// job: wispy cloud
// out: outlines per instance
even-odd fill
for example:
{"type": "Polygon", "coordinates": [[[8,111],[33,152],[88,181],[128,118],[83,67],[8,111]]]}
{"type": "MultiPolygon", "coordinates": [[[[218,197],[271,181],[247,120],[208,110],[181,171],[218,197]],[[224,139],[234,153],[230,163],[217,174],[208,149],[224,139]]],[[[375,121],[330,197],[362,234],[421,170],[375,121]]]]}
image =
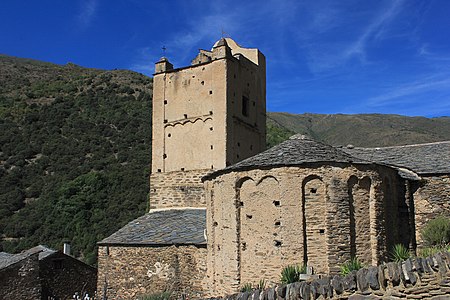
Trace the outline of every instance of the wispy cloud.
{"type": "Polygon", "coordinates": [[[361,63],[368,63],[367,54],[367,50],[375,43],[381,43],[384,38],[390,33],[390,25],[402,11],[404,7],[404,0],[388,1],[388,5],[375,9],[371,8],[374,12],[367,10],[354,11],[349,8],[352,4],[329,6],[322,10],[307,7],[312,13],[311,20],[304,25],[304,29],[298,33],[299,45],[305,49],[307,54],[307,65],[312,73],[320,73],[344,66],[349,61],[356,59],[361,63]],[[352,20],[351,24],[348,20],[352,20]]]}
{"type": "Polygon", "coordinates": [[[408,97],[430,91],[437,92],[441,90],[450,90],[450,79],[449,74],[442,76],[432,76],[413,82],[395,87],[380,95],[372,97],[367,100],[367,104],[372,107],[376,107],[383,106],[387,104],[400,103],[406,103],[412,100],[408,97]]]}
{"type": "Polygon", "coordinates": [[[396,0],[391,2],[390,6],[385,10],[384,10],[372,20],[372,21],[365,29],[356,41],[351,44],[346,50],[343,54],[343,58],[347,59],[353,56],[358,56],[360,59],[365,60],[365,53],[368,43],[371,38],[380,39],[385,31],[389,24],[401,10],[403,0],[396,0]]]}
{"type": "Polygon", "coordinates": [[[81,8],[79,14],[77,15],[77,19],[79,26],[83,29],[85,29],[89,27],[92,21],[95,16],[98,6],[98,0],[84,0],[81,5],[81,8]]]}

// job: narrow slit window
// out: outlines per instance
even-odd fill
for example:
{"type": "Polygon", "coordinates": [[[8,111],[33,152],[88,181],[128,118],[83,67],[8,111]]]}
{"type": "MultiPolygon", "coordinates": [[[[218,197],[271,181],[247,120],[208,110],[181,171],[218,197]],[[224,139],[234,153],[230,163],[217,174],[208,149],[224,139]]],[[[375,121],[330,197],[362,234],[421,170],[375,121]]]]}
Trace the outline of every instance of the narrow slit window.
{"type": "Polygon", "coordinates": [[[249,113],[249,99],[247,97],[243,96],[242,99],[242,115],[246,117],[248,117],[249,113]]]}

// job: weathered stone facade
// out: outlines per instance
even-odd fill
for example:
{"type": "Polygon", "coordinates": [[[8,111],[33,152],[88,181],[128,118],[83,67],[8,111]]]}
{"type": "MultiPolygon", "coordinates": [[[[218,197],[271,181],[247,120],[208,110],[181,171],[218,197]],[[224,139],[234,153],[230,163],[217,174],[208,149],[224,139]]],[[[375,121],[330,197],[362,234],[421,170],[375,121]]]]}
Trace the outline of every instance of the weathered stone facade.
{"type": "Polygon", "coordinates": [[[405,206],[395,189],[386,191],[384,181],[396,182],[398,174],[390,168],[370,165],[330,164],[324,165],[314,165],[298,167],[283,167],[266,170],[253,170],[228,173],[206,182],[207,197],[208,259],[207,271],[210,290],[216,294],[230,293],[247,283],[256,284],[261,278],[273,283],[279,282],[281,267],[288,265],[307,263],[319,274],[339,273],[339,266],[352,257],[357,257],[367,265],[376,265],[386,260],[393,244],[401,241],[408,233],[408,214],[404,220],[392,216],[400,208],[405,206]],[[386,196],[389,192],[391,198],[388,203],[386,196]],[[385,238],[389,232],[389,239],[385,238]]]}
{"type": "Polygon", "coordinates": [[[167,290],[173,292],[175,296],[179,296],[184,295],[190,298],[198,298],[204,295],[204,291],[202,281],[204,277],[205,271],[206,248],[191,246],[177,246],[158,247],[131,247],[109,246],[100,246],[98,254],[98,291],[99,299],[102,299],[104,293],[106,290],[108,299],[135,299],[139,296],[152,294],[162,292],[167,290]]]}
{"type": "Polygon", "coordinates": [[[414,222],[411,228],[411,232],[416,232],[416,237],[411,242],[410,249],[415,251],[416,247],[424,247],[420,233],[429,220],[441,215],[446,216],[450,216],[450,206],[449,202],[450,196],[450,141],[430,143],[376,148],[342,148],[342,150],[356,157],[383,164],[394,166],[398,168],[404,180],[403,184],[405,197],[410,204],[409,210],[411,214],[411,218],[414,222]]]}
{"type": "Polygon", "coordinates": [[[58,251],[40,245],[17,254],[13,254],[1,253],[0,260],[0,299],[72,299],[76,292],[81,297],[87,294],[93,296],[96,290],[97,276],[97,270],[94,268],[70,256],[58,251]]]}
{"type": "Polygon", "coordinates": [[[151,185],[150,192],[150,209],[154,209],[176,207],[206,207],[203,184],[200,179],[211,170],[204,170],[178,171],[159,173],[151,173],[150,178],[151,185]]]}
{"type": "Polygon", "coordinates": [[[90,266],[72,257],[56,251],[53,255],[44,258],[40,260],[40,274],[42,285],[42,298],[47,299],[53,297],[59,299],[72,299],[74,294],[86,293],[91,296],[95,294],[97,283],[97,272],[96,268],[90,266]]]}
{"type": "Polygon", "coordinates": [[[10,266],[0,270],[0,299],[41,299],[41,290],[42,288],[39,275],[39,265],[38,254],[36,253],[10,266]]]}
{"type": "Polygon", "coordinates": [[[265,57],[259,50],[242,48],[231,39],[226,38],[217,42],[211,51],[202,50],[191,66],[175,69],[165,57],[156,63],[154,77],[152,123],[152,173],[209,169],[217,170],[265,150],[266,112],[265,88],[266,84],[265,65],[265,57]]]}
{"type": "Polygon", "coordinates": [[[420,233],[428,221],[440,215],[450,217],[450,175],[444,175],[438,176],[423,176],[421,181],[414,186],[414,193],[413,193],[415,209],[415,214],[416,236],[418,247],[422,247],[423,245],[420,233]]]}

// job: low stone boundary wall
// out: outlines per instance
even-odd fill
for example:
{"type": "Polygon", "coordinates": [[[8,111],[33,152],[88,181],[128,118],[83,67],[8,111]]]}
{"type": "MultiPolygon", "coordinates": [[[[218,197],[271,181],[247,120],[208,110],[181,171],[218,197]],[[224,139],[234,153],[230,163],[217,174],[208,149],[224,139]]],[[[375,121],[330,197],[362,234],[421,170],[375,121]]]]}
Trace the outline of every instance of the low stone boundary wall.
{"type": "Polygon", "coordinates": [[[243,292],[220,298],[210,298],[212,299],[235,300],[286,300],[309,299],[348,299],[352,300],[367,299],[432,299],[437,300],[450,299],[450,252],[442,252],[426,258],[412,258],[400,263],[392,262],[375,267],[369,267],[354,271],[346,276],[339,275],[327,276],[309,281],[298,282],[266,289],[262,291],[256,290],[249,292],[243,292]]]}

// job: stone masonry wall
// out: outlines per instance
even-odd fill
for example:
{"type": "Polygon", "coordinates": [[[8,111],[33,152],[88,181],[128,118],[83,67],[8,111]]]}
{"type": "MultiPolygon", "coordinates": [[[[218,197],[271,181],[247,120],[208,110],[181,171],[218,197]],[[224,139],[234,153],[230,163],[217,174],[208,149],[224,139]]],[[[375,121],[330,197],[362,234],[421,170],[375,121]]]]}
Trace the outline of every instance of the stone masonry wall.
{"type": "Polygon", "coordinates": [[[176,207],[204,207],[206,206],[204,194],[204,188],[200,178],[212,170],[194,170],[192,171],[181,171],[162,173],[152,173],[150,176],[150,209],[176,207]]]}
{"type": "Polygon", "coordinates": [[[450,299],[450,253],[446,252],[426,258],[409,259],[401,263],[392,262],[375,267],[370,267],[355,271],[346,276],[339,275],[331,276],[325,276],[319,279],[311,279],[307,281],[298,282],[286,285],[280,285],[260,291],[256,290],[249,292],[244,292],[216,299],[238,300],[287,300],[310,299],[332,299],[366,300],[411,299],[426,299],[439,300],[450,299]]]}
{"type": "Polygon", "coordinates": [[[184,295],[190,298],[198,298],[202,296],[205,268],[206,248],[199,248],[192,246],[142,247],[130,247],[100,246],[98,251],[98,282],[97,287],[98,299],[102,299],[105,291],[109,300],[118,299],[135,299],[139,296],[158,293],[165,291],[171,291],[178,298],[184,295]]]}
{"type": "MultiPolygon", "coordinates": [[[[394,183],[397,179],[397,173],[389,168],[366,166],[334,165],[304,167],[288,167],[227,173],[205,183],[207,208],[207,240],[208,244],[207,275],[208,286],[211,293],[230,293],[238,290],[247,283],[256,284],[261,278],[272,283],[279,281],[280,271],[285,265],[308,263],[318,274],[339,273],[339,266],[355,255],[369,265],[376,265],[386,260],[389,250],[386,235],[395,232],[392,227],[409,226],[408,220],[400,220],[396,218],[389,223],[385,223],[386,215],[385,196],[387,192],[382,182],[382,178],[388,178],[394,183]]],[[[392,190],[389,198],[397,207],[403,198],[392,190]]],[[[394,235],[389,242],[398,242],[399,236],[394,235]]]]}
{"type": "Polygon", "coordinates": [[[414,193],[415,216],[416,230],[416,237],[419,248],[422,246],[422,241],[420,233],[429,220],[436,218],[438,216],[442,215],[450,217],[450,175],[443,176],[423,177],[423,181],[414,193]]]}
{"type": "Polygon", "coordinates": [[[41,299],[41,285],[39,275],[39,267],[38,254],[35,254],[10,266],[0,270],[0,299],[41,299]]]}

